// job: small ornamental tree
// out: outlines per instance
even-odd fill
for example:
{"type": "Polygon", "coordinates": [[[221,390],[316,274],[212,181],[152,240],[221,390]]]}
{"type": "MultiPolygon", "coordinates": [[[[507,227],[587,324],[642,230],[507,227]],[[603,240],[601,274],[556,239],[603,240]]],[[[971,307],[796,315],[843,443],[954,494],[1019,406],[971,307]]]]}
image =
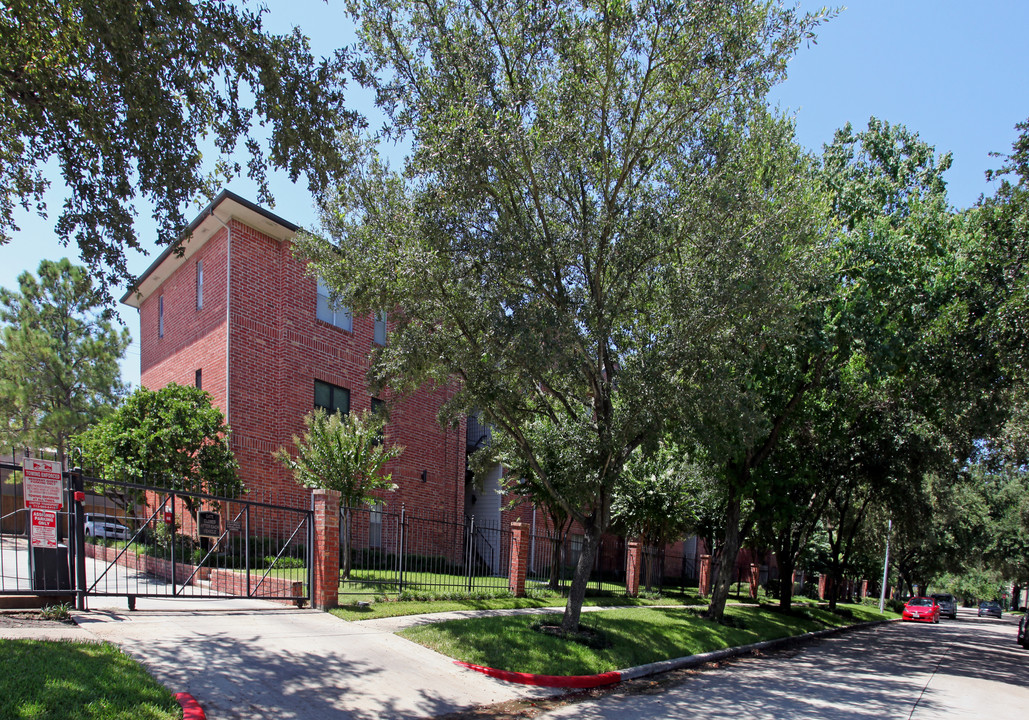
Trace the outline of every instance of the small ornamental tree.
{"type": "MultiPolygon", "coordinates": [[[[210,394],[197,388],[173,383],[158,390],[140,388],[133,392],[116,411],[75,438],[73,443],[82,451],[82,465],[89,472],[100,473],[107,477],[169,490],[232,497],[240,495],[245,489],[238,475],[238,465],[228,444],[229,429],[220,410],[212,405],[210,394]]],[[[186,496],[182,498],[191,513],[199,508],[198,499],[186,496]]],[[[126,507],[138,498],[120,496],[114,500],[126,507]]]]}
{"type": "MultiPolygon", "coordinates": [[[[292,471],[296,480],[305,487],[328,489],[341,492],[340,505],[346,511],[362,503],[371,504],[377,500],[372,493],[376,491],[392,491],[397,487],[391,480],[391,473],[382,471],[386,464],[404,451],[402,446],[386,444],[381,433],[386,418],[374,413],[326,414],[320,407],[304,418],[307,429],[302,438],[293,435],[293,442],[298,451],[295,458],[283,447],[273,454],[279,462],[292,471]]],[[[344,567],[340,569],[343,578],[349,577],[351,566],[349,516],[345,516],[344,530],[341,534],[344,567]]]]}

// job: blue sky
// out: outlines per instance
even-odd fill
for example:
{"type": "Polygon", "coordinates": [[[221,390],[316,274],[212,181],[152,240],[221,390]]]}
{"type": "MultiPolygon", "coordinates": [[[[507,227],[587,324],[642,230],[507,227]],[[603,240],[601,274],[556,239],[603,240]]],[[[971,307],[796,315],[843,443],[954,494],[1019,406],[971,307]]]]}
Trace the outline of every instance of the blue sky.
{"type": "MultiPolygon", "coordinates": [[[[796,116],[798,138],[804,146],[818,151],[846,121],[863,128],[871,116],[906,125],[941,152],[953,152],[955,162],[947,175],[951,202],[956,208],[971,206],[981,194],[994,191],[984,180],[984,171],[1000,164],[989,152],[1008,152],[1016,136],[1014,125],[1029,118],[1029,2],[1021,0],[856,0],[819,29],[817,43],[802,48],[790,65],[788,80],[773,91],[772,100],[796,116]]],[[[311,37],[314,50],[325,53],[354,39],[338,3],[318,0],[269,0],[268,26],[281,32],[296,24],[311,37]]],[[[20,217],[21,230],[10,244],[0,247],[0,286],[16,288],[18,274],[25,269],[35,271],[42,258],[76,257],[76,248],[61,248],[52,231],[54,220],[44,221],[27,214],[20,217]]],[[[304,186],[292,186],[286,178],[276,176],[272,185],[278,214],[298,224],[313,226],[316,218],[304,186]]],[[[122,365],[123,378],[134,385],[139,383],[138,323],[135,312],[127,308],[121,314],[135,339],[122,365]]],[[[140,274],[159,251],[145,208],[141,208],[138,226],[143,243],[152,249],[149,257],[137,254],[130,257],[130,270],[140,274]]],[[[229,189],[248,197],[257,197],[252,183],[236,180],[229,189]]],[[[57,176],[48,204],[58,210],[63,193],[57,176]]],[[[354,105],[369,112],[367,96],[356,96],[354,105]]],[[[804,10],[818,10],[822,3],[800,2],[804,10]]]]}

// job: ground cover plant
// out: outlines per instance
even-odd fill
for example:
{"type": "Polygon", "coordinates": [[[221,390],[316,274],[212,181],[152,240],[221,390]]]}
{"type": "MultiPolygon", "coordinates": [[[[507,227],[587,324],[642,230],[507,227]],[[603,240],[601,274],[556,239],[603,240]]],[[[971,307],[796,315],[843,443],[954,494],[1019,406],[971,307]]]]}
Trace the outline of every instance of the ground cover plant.
{"type": "MultiPolygon", "coordinates": [[[[881,615],[869,607],[845,606],[846,614],[834,613],[822,608],[806,608],[785,614],[767,607],[731,606],[726,609],[726,623],[718,623],[705,619],[693,608],[642,607],[607,610],[584,614],[582,624],[605,639],[604,647],[593,647],[532,630],[532,624],[541,622],[539,616],[511,616],[457,620],[403,630],[399,635],[457,660],[517,672],[554,675],[593,674],[730,647],[895,616],[891,614],[881,615]]],[[[560,622],[556,615],[550,621],[560,622]]]]}
{"type": "Polygon", "coordinates": [[[0,640],[0,654],[4,659],[4,672],[0,674],[0,720],[180,720],[183,711],[169,691],[156,682],[139,664],[110,644],[36,641],[32,640],[0,640]]]}

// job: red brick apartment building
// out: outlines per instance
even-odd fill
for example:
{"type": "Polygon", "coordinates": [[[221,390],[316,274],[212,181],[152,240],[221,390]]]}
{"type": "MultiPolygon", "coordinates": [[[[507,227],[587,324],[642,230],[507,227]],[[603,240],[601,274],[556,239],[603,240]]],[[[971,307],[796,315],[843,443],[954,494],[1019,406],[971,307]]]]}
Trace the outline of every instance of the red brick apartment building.
{"type": "MultiPolygon", "coordinates": [[[[232,428],[230,442],[252,501],[308,507],[310,494],[271,455],[304,431],[303,417],[316,406],[362,411],[379,401],[367,392],[368,359],[375,345],[388,342],[388,318],[352,317],[345,308],[333,308],[318,281],[305,273],[305,264],[292,256],[291,240],[298,226],[225,190],[190,224],[180,241],[158,257],[121,301],[139,310],[141,346],[141,382],[152,390],[171,383],[194,384],[209,392],[232,428]]],[[[439,513],[458,519],[465,514],[465,486],[466,425],[442,429],[435,419],[449,389],[426,387],[392,407],[386,437],[407,448],[389,467],[399,488],[387,498],[387,509],[439,513]]]]}
{"type": "MultiPolygon", "coordinates": [[[[250,501],[309,508],[310,494],[271,455],[304,431],[303,417],[316,406],[362,411],[379,401],[368,393],[366,379],[373,347],[388,341],[388,318],[353,317],[343,308],[333,308],[319,282],[305,272],[305,264],[293,257],[291,239],[299,227],[235,194],[224,190],[189,226],[179,241],[160,255],[121,301],[139,310],[142,385],[155,390],[172,382],[197,385],[209,392],[231,427],[230,445],[238,461],[250,501]]],[[[499,491],[502,472],[498,465],[479,489],[466,478],[466,453],[487,439],[489,429],[471,418],[455,427],[441,428],[435,418],[449,388],[424,388],[392,406],[386,436],[406,449],[389,467],[398,489],[383,495],[386,509],[459,522],[472,515],[479,526],[505,527],[516,517],[530,523],[534,532],[547,530],[546,516],[526,505],[507,510],[499,491]]],[[[601,552],[604,567],[624,567],[625,539],[611,537],[601,552]]],[[[582,534],[573,529],[567,541],[573,559],[582,534]]],[[[691,562],[696,556],[696,539],[690,541],[691,562]]]]}

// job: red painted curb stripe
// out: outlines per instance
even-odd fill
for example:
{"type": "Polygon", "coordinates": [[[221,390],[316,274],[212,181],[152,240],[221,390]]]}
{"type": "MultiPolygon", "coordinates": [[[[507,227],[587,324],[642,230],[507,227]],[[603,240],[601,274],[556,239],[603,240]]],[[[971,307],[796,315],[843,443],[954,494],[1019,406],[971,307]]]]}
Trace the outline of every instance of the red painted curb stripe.
{"type": "Polygon", "coordinates": [[[206,720],[206,716],[203,710],[192,695],[188,693],[176,693],[175,698],[183,708],[183,720],[206,720]]]}
{"type": "Polygon", "coordinates": [[[529,685],[582,689],[591,688],[614,684],[622,680],[620,671],[614,671],[593,675],[571,676],[538,675],[501,670],[472,664],[455,660],[455,664],[505,681],[529,685]]]}

